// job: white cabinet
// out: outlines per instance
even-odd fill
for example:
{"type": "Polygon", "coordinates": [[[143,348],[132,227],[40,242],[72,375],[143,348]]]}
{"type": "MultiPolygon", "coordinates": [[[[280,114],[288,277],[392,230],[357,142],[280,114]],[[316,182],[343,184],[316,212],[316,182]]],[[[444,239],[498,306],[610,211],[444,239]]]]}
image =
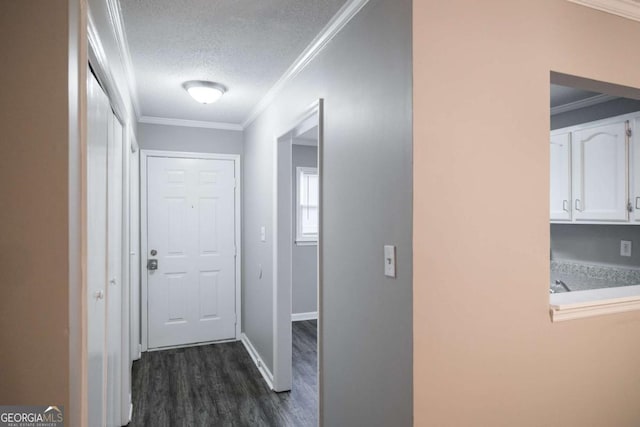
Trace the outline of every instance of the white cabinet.
{"type": "Polygon", "coordinates": [[[631,184],[630,201],[632,206],[633,216],[632,220],[637,223],[640,223],[640,139],[639,135],[640,129],[640,117],[631,121],[631,156],[631,174],[632,180],[631,184]]]}
{"type": "Polygon", "coordinates": [[[570,132],[565,132],[561,133],[552,133],[550,140],[550,217],[552,221],[569,221],[572,219],[571,214],[572,196],[571,198],[571,136],[570,132]]]}
{"type": "Polygon", "coordinates": [[[620,121],[596,126],[573,132],[572,137],[572,170],[572,190],[574,201],[573,218],[577,221],[628,221],[628,163],[626,131],[627,127],[627,121],[620,121]]]}
{"type": "Polygon", "coordinates": [[[640,132],[640,112],[634,113],[553,131],[550,138],[550,220],[553,222],[627,224],[640,224],[640,139],[633,132],[640,132]]]}

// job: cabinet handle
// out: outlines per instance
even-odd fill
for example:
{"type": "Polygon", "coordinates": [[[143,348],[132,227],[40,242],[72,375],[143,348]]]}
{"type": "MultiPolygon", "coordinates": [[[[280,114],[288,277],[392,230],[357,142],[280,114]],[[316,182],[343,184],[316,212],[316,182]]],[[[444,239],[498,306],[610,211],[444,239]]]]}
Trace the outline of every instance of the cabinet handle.
{"type": "Polygon", "coordinates": [[[640,209],[640,197],[636,197],[635,202],[635,207],[636,209],[640,209]]]}
{"type": "Polygon", "coordinates": [[[580,199],[576,199],[575,202],[575,206],[574,206],[576,211],[582,211],[581,207],[578,206],[581,206],[581,202],[580,199]]]}
{"type": "Polygon", "coordinates": [[[563,200],[563,209],[565,212],[569,212],[569,207],[568,209],[569,201],[567,200],[563,200]]]}

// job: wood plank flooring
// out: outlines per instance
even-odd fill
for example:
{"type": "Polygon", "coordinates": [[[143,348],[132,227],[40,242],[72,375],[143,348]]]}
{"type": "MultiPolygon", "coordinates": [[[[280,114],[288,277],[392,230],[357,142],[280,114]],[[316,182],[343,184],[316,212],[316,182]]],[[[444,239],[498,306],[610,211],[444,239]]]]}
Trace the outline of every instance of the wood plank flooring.
{"type": "Polygon", "coordinates": [[[293,387],[291,392],[276,393],[270,390],[242,344],[236,342],[144,353],[141,360],[135,362],[133,368],[133,418],[130,427],[255,426],[316,426],[318,401],[317,392],[317,327],[316,320],[293,322],[293,387]]]}

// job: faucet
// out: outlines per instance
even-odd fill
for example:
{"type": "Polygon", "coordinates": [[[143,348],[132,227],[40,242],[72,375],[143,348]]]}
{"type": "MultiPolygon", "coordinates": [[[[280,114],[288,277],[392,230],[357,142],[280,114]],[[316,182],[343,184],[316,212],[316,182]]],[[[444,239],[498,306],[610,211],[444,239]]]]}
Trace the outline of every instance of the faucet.
{"type": "Polygon", "coordinates": [[[566,292],[571,292],[571,290],[566,284],[566,283],[561,280],[555,280],[555,284],[560,286],[564,288],[566,292]]]}

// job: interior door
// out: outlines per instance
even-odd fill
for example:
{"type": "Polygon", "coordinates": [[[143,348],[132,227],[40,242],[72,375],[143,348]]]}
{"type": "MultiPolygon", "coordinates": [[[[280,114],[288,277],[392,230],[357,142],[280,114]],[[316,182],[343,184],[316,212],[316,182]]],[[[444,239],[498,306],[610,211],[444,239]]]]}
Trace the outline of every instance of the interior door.
{"type": "Polygon", "coordinates": [[[553,221],[570,221],[571,219],[571,144],[570,133],[557,134],[551,135],[550,146],[550,219],[553,221]]]}
{"type": "Polygon", "coordinates": [[[122,237],[123,217],[123,128],[116,116],[109,109],[109,129],[107,174],[108,204],[108,271],[109,283],[107,289],[107,427],[121,426],[122,362],[122,332],[123,300],[122,296],[124,283],[122,276],[122,257],[123,241],[122,237]]]}
{"type": "Polygon", "coordinates": [[[573,155],[573,176],[574,218],[578,221],[628,221],[627,194],[627,162],[626,121],[598,126],[574,132],[572,145],[573,155]]]}
{"type": "Polygon", "coordinates": [[[110,109],[108,99],[89,69],[87,85],[87,170],[87,213],[87,329],[88,373],[87,385],[88,395],[88,425],[101,426],[106,423],[106,361],[105,357],[106,339],[107,250],[107,174],[108,128],[110,109]]]}
{"type": "Polygon", "coordinates": [[[236,321],[235,302],[236,277],[235,272],[235,168],[233,160],[210,160],[186,158],[148,157],[147,162],[147,229],[148,287],[148,348],[158,348],[235,338],[236,321]]]}

